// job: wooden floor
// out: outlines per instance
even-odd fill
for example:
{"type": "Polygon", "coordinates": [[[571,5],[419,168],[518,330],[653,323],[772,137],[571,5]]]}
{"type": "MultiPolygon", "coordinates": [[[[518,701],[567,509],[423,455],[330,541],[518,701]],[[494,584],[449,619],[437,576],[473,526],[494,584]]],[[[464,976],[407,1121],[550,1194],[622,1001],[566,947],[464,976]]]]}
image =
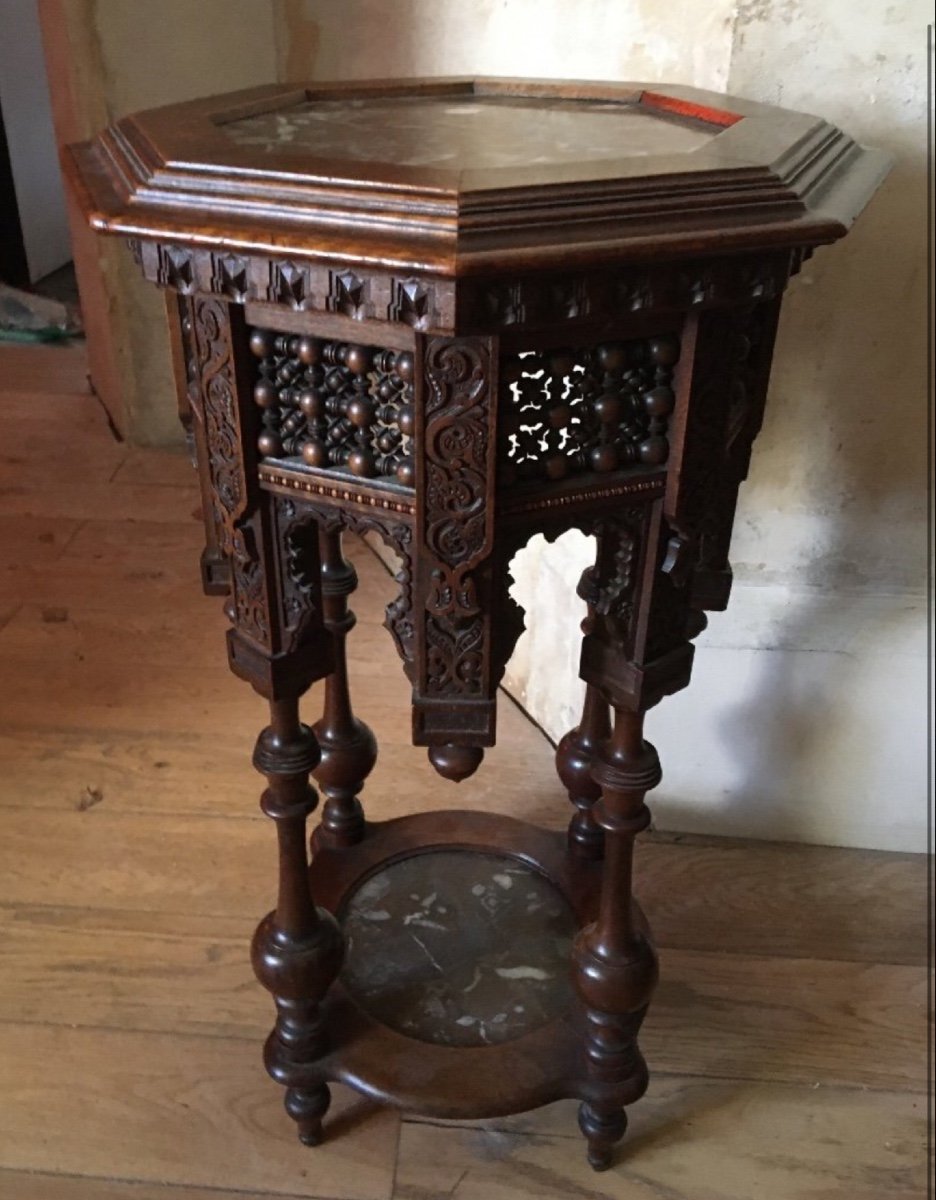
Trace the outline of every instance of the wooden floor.
{"type": "MultiPolygon", "coordinates": [[[[182,454],[129,449],[113,440],[96,401],[85,392],[81,349],[0,348],[0,492],[0,951],[0,1197],[4,1200],[229,1200],[278,1196],[363,1200],[894,1200],[925,1195],[925,866],[911,856],[649,834],[640,846],[639,890],[661,945],[662,979],[642,1043],[654,1074],[649,1094],[632,1112],[626,1155],[613,1171],[599,1176],[587,1169],[571,1102],[513,1119],[448,1125],[380,1112],[338,1088],[328,1126],[332,1137],[316,1151],[301,1148],[259,1061],[272,1006],[250,973],[246,947],[254,922],[271,905],[275,852],[272,826],[258,811],[259,782],[248,755],[264,714],[260,699],[226,672],[220,602],[200,595],[196,568],[201,536],[193,476],[182,454]]],[[[407,737],[407,689],[388,636],[378,627],[391,580],[365,545],[351,543],[360,578],[351,672],[370,672],[358,709],[382,736],[382,758],[364,796],[373,816],[468,802],[468,793],[435,777],[407,737]]],[[[543,737],[505,697],[501,705],[501,742],[472,787],[471,802],[559,827],[568,816],[543,737]]]]}

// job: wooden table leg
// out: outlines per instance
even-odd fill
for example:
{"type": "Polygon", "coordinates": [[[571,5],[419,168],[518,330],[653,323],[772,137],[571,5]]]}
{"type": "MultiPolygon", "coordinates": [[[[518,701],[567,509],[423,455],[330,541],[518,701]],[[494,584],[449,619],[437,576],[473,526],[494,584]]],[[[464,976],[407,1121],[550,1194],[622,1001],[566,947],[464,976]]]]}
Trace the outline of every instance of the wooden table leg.
{"type": "Polygon", "coordinates": [[[557,748],[556,757],[557,771],[576,810],[568,827],[568,842],[570,851],[583,858],[594,860],[601,859],[604,854],[604,832],[595,819],[593,809],[601,794],[600,788],[593,777],[592,769],[599,751],[611,732],[609,705],[598,689],[592,685],[587,685],[581,720],[579,724],[562,738],[557,748]]]}
{"type": "Polygon", "coordinates": [[[276,822],[279,850],[279,889],[276,909],[259,924],[252,945],[252,961],[257,978],[273,995],[277,1010],[277,1022],[265,1046],[265,1064],[271,1076],[286,1087],[285,1108],[298,1125],[300,1141],[315,1146],[321,1139],[322,1121],[330,1102],[329,1087],[316,1075],[314,1064],[326,1049],[320,1009],[322,998],[339,971],[343,957],[343,938],[335,917],[314,905],[309,886],[305,820],[317,805],[317,796],[307,777],[319,760],[319,748],[314,732],[299,721],[298,696],[270,702],[271,724],[259,736],[253,762],[269,781],[261,801],[262,810],[276,822]]]}
{"type": "Polygon", "coordinates": [[[354,566],[343,557],[341,531],[323,529],[320,534],[324,623],[334,639],[335,670],[326,678],[324,714],[314,727],[321,749],[321,761],[314,774],[326,798],[321,825],[316,834],[333,846],[346,847],[359,842],[365,834],[365,817],[358,795],[376,762],[377,744],[371,729],[354,715],[351,705],[345,639],[357,620],[348,607],[347,598],[358,587],[354,566]]]}
{"type": "Polygon", "coordinates": [[[627,1125],[624,1105],[638,1099],[647,1086],[647,1069],[637,1044],[637,1035],[657,979],[657,957],[647,931],[636,918],[632,897],[632,863],[635,836],[649,824],[650,816],[644,802],[645,793],[659,782],[661,775],[656,750],[642,739],[643,713],[616,707],[613,733],[594,768],[594,777],[602,792],[593,812],[606,837],[605,865],[598,921],[581,931],[573,948],[575,984],[586,1010],[587,1096],[580,1109],[579,1123],[588,1143],[588,1160],[597,1171],[611,1166],[613,1145],[624,1136],[627,1125]]]}

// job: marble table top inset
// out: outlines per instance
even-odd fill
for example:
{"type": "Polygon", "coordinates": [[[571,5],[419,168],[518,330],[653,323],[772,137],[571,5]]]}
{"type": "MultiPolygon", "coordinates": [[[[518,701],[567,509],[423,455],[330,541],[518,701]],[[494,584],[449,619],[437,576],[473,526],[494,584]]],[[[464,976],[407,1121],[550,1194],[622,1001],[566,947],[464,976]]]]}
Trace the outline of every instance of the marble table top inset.
{"type": "Polygon", "coordinates": [[[403,96],[310,101],[226,122],[220,127],[235,143],[268,153],[295,152],[315,157],[364,162],[391,162],[404,167],[441,167],[458,170],[561,164],[654,154],[688,152],[704,145],[721,130],[695,121],[683,121],[630,103],[494,96],[442,97],[403,96]]]}
{"type": "Polygon", "coordinates": [[[393,1030],[423,1041],[454,1046],[475,1046],[508,1042],[552,1021],[572,1004],[570,953],[578,922],[565,898],[544,875],[509,857],[471,851],[447,850],[415,855],[378,871],[349,896],[341,918],[348,944],[342,980],[351,997],[370,1015],[393,1030]]]}

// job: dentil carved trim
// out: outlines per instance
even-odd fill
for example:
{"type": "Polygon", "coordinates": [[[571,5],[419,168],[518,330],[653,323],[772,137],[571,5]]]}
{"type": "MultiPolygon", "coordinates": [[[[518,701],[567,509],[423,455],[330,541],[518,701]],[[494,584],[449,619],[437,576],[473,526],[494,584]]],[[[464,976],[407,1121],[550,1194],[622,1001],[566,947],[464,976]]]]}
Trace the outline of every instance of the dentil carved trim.
{"type": "Polygon", "coordinates": [[[337,268],[312,260],[224,254],[168,242],[130,239],[134,255],[148,279],[186,294],[194,292],[219,295],[237,302],[260,301],[284,305],[295,311],[328,312],[409,326],[420,331],[479,331],[525,325],[537,328],[571,326],[584,321],[619,320],[623,314],[673,313],[684,310],[717,308],[767,300],[781,295],[788,279],[812,252],[808,249],[783,250],[754,260],[740,254],[690,263],[660,261],[584,273],[465,279],[416,278],[377,269],[337,268]]]}

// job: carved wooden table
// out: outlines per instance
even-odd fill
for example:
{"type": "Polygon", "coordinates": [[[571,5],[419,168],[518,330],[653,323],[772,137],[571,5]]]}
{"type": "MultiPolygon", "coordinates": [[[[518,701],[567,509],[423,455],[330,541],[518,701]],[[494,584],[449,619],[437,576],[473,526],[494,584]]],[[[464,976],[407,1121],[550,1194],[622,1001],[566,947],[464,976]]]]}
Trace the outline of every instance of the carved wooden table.
{"type": "Polygon", "coordinates": [[[491,1117],[577,1096],[591,1165],[604,1169],[648,1078],[636,1039],[657,978],[657,955],[630,886],[634,838],[650,821],[644,795],[661,780],[657,753],[641,734],[645,710],[687,683],[704,610],[725,608],[731,583],[728,550],[737,494],[761,420],[782,291],[814,246],[840,238],[887,170],[887,161],[816,118],[688,89],[498,80],[441,80],[390,84],[264,88],[131,116],[67,155],[67,170],[88,218],[100,231],[128,236],[145,276],[166,290],[185,415],[197,453],[207,524],[204,587],[228,594],[230,666],[269,700],[271,722],[258,739],[253,762],[268,780],[261,807],[276,823],[280,853],[279,900],[254,937],[253,962],[279,1013],[264,1056],[306,1143],[318,1142],[333,1080],[406,1110],[439,1117],[491,1117]],[[447,780],[470,777],[495,739],[496,689],[524,620],[510,593],[509,561],[534,532],[552,538],[573,527],[597,535],[597,560],[579,585],[586,607],[580,671],[588,686],[581,723],[561,741],[556,765],[575,809],[567,839],[514,820],[462,810],[367,823],[359,797],[378,750],[373,734],[352,712],[345,657],[355,573],[342,554],[342,531],[376,531],[400,556],[399,589],[386,621],[412,685],[413,739],[447,780]],[[300,695],[324,677],[324,715],[311,727],[299,721],[300,695]],[[305,822],[318,803],[310,772],[326,798],[308,863],[305,822]]]}

